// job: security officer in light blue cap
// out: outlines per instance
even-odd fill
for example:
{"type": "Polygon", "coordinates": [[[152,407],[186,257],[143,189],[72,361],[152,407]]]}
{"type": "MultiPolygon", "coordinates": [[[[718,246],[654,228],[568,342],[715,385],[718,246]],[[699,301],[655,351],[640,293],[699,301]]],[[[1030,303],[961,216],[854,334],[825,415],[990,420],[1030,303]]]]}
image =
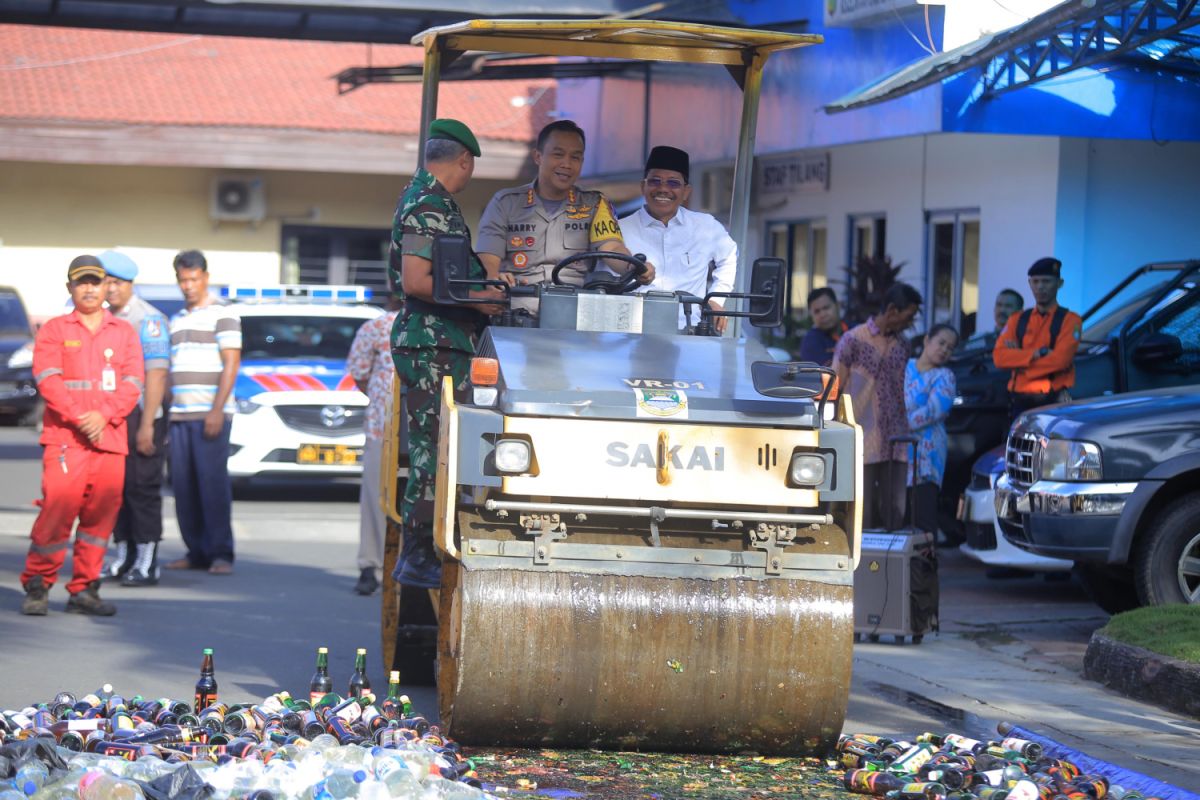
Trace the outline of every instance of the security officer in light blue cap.
{"type": "Polygon", "coordinates": [[[139,269],[130,256],[109,249],[98,256],[106,274],[107,299],[111,313],[130,324],[138,334],[145,361],[145,388],[142,402],[126,417],[129,449],[126,459],[123,502],[113,534],[116,549],[111,562],[102,570],[102,578],[120,581],[122,586],[150,586],[158,583],[157,547],[162,537],[162,511],[161,490],[167,426],[165,398],[169,366],[170,338],[167,318],[163,313],[134,293],[134,282],[139,269]]]}

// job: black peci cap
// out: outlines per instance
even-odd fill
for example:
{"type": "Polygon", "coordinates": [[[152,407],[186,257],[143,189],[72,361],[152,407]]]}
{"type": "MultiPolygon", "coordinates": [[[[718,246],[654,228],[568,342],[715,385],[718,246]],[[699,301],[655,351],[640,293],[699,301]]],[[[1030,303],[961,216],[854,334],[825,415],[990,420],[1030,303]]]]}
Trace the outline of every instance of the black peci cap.
{"type": "Polygon", "coordinates": [[[1033,263],[1026,274],[1031,277],[1038,276],[1060,277],[1061,261],[1052,257],[1043,257],[1033,263]]]}

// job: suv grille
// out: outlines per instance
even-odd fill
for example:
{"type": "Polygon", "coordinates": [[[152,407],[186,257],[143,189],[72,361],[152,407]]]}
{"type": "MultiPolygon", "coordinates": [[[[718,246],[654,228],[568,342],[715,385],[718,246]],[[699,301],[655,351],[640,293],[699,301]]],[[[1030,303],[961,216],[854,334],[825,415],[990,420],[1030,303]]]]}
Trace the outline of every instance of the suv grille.
{"type": "Polygon", "coordinates": [[[1036,451],[1040,448],[1039,437],[1029,433],[1023,433],[1009,437],[1006,450],[1006,471],[1010,480],[1016,483],[1028,486],[1034,482],[1034,468],[1036,451]]]}
{"type": "Polygon", "coordinates": [[[310,405],[276,406],[275,410],[285,425],[301,432],[318,434],[326,436],[348,436],[362,433],[364,426],[365,408],[361,406],[343,406],[335,404],[327,405],[310,405]]]}

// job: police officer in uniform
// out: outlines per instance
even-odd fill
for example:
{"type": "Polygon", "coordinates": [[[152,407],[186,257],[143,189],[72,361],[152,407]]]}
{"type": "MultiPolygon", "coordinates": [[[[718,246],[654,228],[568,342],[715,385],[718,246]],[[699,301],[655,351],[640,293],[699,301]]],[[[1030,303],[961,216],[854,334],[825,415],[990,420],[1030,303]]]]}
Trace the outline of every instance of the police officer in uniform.
{"type": "Polygon", "coordinates": [[[1031,408],[1070,400],[1069,389],[1074,386],[1075,376],[1073,361],[1080,341],[1082,322],[1078,315],[1058,305],[1057,295],[1064,282],[1060,277],[1061,261],[1048,257],[1037,260],[1028,271],[1028,282],[1035,301],[1035,307],[1010,316],[994,347],[993,358],[996,367],[1013,371],[1008,386],[1011,398],[1012,418],[1031,408]]]}
{"type": "MultiPolygon", "coordinates": [[[[610,203],[600,192],[580,189],[575,183],[582,170],[585,146],[585,133],[571,120],[559,120],[546,125],[539,134],[532,156],[538,170],[537,178],[530,184],[498,192],[488,204],[481,219],[478,246],[479,258],[490,273],[496,273],[518,285],[534,284],[549,280],[553,266],[563,259],[581,252],[606,251],[631,255],[623,242],[619,225],[610,203]]],[[[588,266],[582,263],[579,270],[565,269],[560,276],[561,280],[579,285],[588,266]]],[[[537,300],[529,298],[514,298],[512,306],[537,313],[537,300]]],[[[653,265],[647,261],[647,270],[638,278],[641,285],[652,283],[655,274],[653,265]]],[[[612,268],[621,274],[629,267],[625,262],[612,262],[612,268]]]]}
{"type": "MultiPolygon", "coordinates": [[[[480,149],[476,138],[465,124],[448,118],[432,121],[425,146],[425,168],[419,168],[401,195],[394,219],[389,267],[393,286],[402,288],[405,304],[393,327],[391,341],[393,361],[404,388],[410,469],[402,504],[403,544],[392,576],[403,585],[432,589],[440,587],[441,566],[433,546],[433,509],[437,459],[441,385],[445,376],[451,376],[457,389],[465,386],[479,331],[487,315],[501,312],[501,305],[441,305],[433,299],[432,246],[435,235],[447,233],[471,236],[455,197],[470,181],[480,149]]],[[[472,299],[503,300],[503,293],[492,286],[470,291],[472,299]]],[[[472,258],[469,277],[485,278],[484,266],[472,258]]]]}

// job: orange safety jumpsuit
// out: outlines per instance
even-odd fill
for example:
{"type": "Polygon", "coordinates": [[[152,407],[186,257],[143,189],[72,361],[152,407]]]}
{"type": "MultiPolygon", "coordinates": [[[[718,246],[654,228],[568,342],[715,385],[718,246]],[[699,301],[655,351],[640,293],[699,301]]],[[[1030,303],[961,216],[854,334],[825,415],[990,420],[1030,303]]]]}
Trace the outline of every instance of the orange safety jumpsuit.
{"type": "Polygon", "coordinates": [[[1053,402],[1058,393],[1073,386],[1075,381],[1074,359],[1080,340],[1082,321],[1078,314],[1067,310],[1052,350],[1038,358],[1039,351],[1050,346],[1052,322],[1057,303],[1044,313],[1032,308],[1022,342],[1017,342],[1017,330],[1019,319],[1024,312],[1011,315],[994,346],[993,357],[996,368],[1013,370],[1008,386],[1016,404],[1025,407],[1053,402]],[[1009,342],[1018,343],[1019,347],[1008,347],[1009,342]]]}
{"type": "Polygon", "coordinates": [[[104,310],[101,325],[94,334],[84,324],[76,311],[72,312],[48,321],[38,332],[34,346],[33,373],[45,405],[41,443],[44,447],[41,509],[31,531],[31,542],[21,579],[22,585],[40,574],[47,587],[53,584],[64,562],[73,524],[79,518],[74,547],[73,576],[66,589],[74,595],[99,577],[104,553],[121,505],[126,456],[128,449],[125,417],[134,409],[143,390],[144,360],[138,338],[132,327],[104,310]],[[94,409],[109,420],[98,442],[94,444],[77,428],[79,416],[94,409]]]}

